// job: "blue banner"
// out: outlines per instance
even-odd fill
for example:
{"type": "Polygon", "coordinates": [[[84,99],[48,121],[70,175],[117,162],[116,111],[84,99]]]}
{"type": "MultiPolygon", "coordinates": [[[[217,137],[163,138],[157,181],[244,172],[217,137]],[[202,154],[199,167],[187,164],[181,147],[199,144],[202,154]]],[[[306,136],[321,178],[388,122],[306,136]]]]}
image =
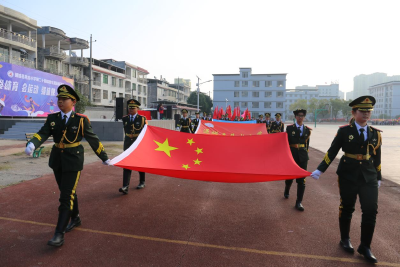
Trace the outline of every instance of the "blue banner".
{"type": "Polygon", "coordinates": [[[59,85],[66,84],[73,87],[73,79],[59,76],[29,68],[4,62],[0,62],[0,116],[27,117],[25,116],[38,117],[46,117],[50,113],[58,112],[59,110],[57,103],[57,89],[59,85]]]}

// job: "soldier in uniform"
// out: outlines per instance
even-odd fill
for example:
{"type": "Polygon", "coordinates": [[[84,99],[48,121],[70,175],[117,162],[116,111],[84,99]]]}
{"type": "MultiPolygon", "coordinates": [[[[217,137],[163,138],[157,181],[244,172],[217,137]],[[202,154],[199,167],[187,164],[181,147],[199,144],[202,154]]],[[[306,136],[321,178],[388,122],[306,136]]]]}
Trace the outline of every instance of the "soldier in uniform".
{"type": "Polygon", "coordinates": [[[208,114],[207,119],[207,121],[212,121],[212,115],[210,114],[208,114]]]}
{"type": "Polygon", "coordinates": [[[81,220],[79,215],[78,202],[76,191],[77,186],[83,166],[84,160],[84,149],[80,142],[84,137],[98,157],[102,160],[105,165],[111,165],[103,146],[96,134],[94,134],[89,120],[85,115],[76,113],[72,110],[78,100],[80,100],[76,92],[69,85],[60,85],[58,88],[57,102],[60,112],[49,114],[43,127],[28,142],[25,150],[26,154],[31,155],[35,149],[43,143],[52,135],[55,143],[52,148],[49,160],[49,167],[53,169],[54,175],[60,191],[60,195],[59,200],[60,204],[58,209],[59,213],[58,220],[54,235],[52,239],[48,241],[48,245],[53,246],[61,246],[64,242],[64,234],[81,224],[81,220]]]}
{"type": "Polygon", "coordinates": [[[260,114],[258,120],[257,118],[256,123],[263,123],[263,116],[264,115],[260,114]]]}
{"type": "Polygon", "coordinates": [[[203,112],[203,115],[202,120],[207,120],[207,113],[205,112],[203,112]]]}
{"type": "Polygon", "coordinates": [[[355,209],[356,198],[358,194],[362,212],[361,233],[361,242],[357,251],[369,262],[376,263],[377,259],[371,252],[371,244],[375,227],[378,204],[378,189],[381,183],[381,146],[382,142],[381,131],[368,125],[367,122],[371,116],[371,112],[376,101],[374,97],[370,96],[361,96],[353,101],[348,105],[352,107],[352,114],[355,120],[351,124],[340,127],[330,147],[321,163],[311,176],[316,180],[327,169],[335,158],[340,148],[344,153],[340,160],[337,171],[340,195],[339,218],[339,222],[341,238],[340,244],[345,251],[354,253],[354,249],[350,241],[350,235],[349,235],[352,216],[355,209]]]}
{"type": "MultiPolygon", "coordinates": [[[[297,121],[292,125],[288,125],[286,129],[289,144],[292,156],[297,165],[303,169],[307,171],[307,164],[309,159],[308,154],[309,145],[311,133],[311,129],[303,124],[303,121],[306,115],[306,110],[302,109],[298,109],[293,112],[297,121]]],[[[304,195],[306,178],[305,177],[296,179],[297,187],[297,197],[295,205],[295,208],[300,211],[304,211],[304,208],[302,204],[303,196],[304,195]]],[[[284,196],[286,199],[289,198],[289,193],[293,180],[285,180],[285,185],[284,196]]]]}
{"type": "Polygon", "coordinates": [[[275,133],[284,132],[284,124],[285,123],[281,122],[281,113],[276,113],[275,116],[276,120],[275,121],[271,123],[270,130],[269,134],[270,133],[275,133]]]}
{"type": "Polygon", "coordinates": [[[192,132],[195,133],[197,129],[200,122],[199,112],[195,112],[195,114],[196,118],[192,121],[192,132]]]}
{"type": "MultiPolygon", "coordinates": [[[[124,151],[128,149],[136,140],[142,130],[147,123],[146,117],[142,116],[137,113],[139,107],[140,107],[141,103],[134,99],[130,99],[127,103],[128,109],[128,115],[124,116],[122,119],[125,134],[124,143],[124,151]]],[[[118,191],[124,194],[128,194],[131,176],[132,170],[128,169],[123,169],[123,186],[118,191]]],[[[139,184],[135,189],[143,189],[145,186],[145,172],[139,172],[139,184]]]]}
{"type": "Polygon", "coordinates": [[[270,119],[271,115],[270,113],[266,113],[264,114],[265,116],[265,121],[264,121],[266,124],[266,128],[268,133],[270,133],[270,131],[271,123],[272,123],[270,119]]]}
{"type": "Polygon", "coordinates": [[[189,112],[185,109],[182,109],[182,115],[183,117],[179,119],[179,121],[178,125],[177,125],[180,130],[180,132],[192,133],[191,123],[191,119],[187,117],[188,113],[189,112]]]}

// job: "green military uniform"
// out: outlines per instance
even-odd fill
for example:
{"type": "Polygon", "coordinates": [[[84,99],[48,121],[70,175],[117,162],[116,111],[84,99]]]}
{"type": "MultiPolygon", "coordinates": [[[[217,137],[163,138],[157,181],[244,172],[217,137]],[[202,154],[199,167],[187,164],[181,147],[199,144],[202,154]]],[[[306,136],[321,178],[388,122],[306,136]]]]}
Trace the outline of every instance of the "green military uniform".
{"type": "MultiPolygon", "coordinates": [[[[347,252],[352,250],[349,237],[350,225],[358,194],[362,211],[361,234],[361,243],[358,252],[364,255],[367,260],[376,262],[376,259],[370,251],[370,246],[374,231],[378,206],[378,180],[382,180],[381,169],[381,150],[382,140],[381,131],[371,126],[365,126],[366,131],[355,122],[350,124],[340,127],[331,145],[324,158],[317,168],[320,172],[325,172],[335,158],[341,148],[344,153],[340,160],[337,170],[340,193],[339,219],[341,235],[341,244],[347,252]],[[348,245],[343,246],[342,241],[348,242],[348,245]]],[[[353,109],[357,109],[361,111],[371,111],[376,100],[371,96],[363,96],[353,101],[350,105],[353,109]]]]}
{"type": "MultiPolygon", "coordinates": [[[[284,132],[284,123],[282,121],[276,122],[278,121],[273,121],[271,124],[270,128],[269,133],[275,133],[284,132]]],[[[280,113],[276,113],[275,115],[278,119],[279,117],[280,119],[281,115],[280,113]]]]}
{"type": "MultiPolygon", "coordinates": [[[[55,143],[52,148],[49,160],[49,167],[52,168],[60,191],[59,206],[59,219],[55,233],[64,234],[70,217],[73,220],[78,218],[80,224],[78,204],[78,200],[76,190],[84,162],[84,148],[81,143],[84,137],[98,157],[104,162],[108,160],[108,157],[101,142],[97,136],[93,131],[89,120],[85,115],[79,114],[72,111],[66,123],[66,119],[63,119],[62,112],[49,114],[43,127],[33,137],[29,142],[33,143],[36,148],[43,144],[52,135],[55,143]]],[[[69,97],[79,101],[79,98],[70,86],[61,85],[58,89],[58,97],[69,98],[69,97]]]]}
{"type": "MultiPolygon", "coordinates": [[[[183,118],[180,118],[178,123],[177,126],[180,127],[180,132],[191,133],[192,133],[192,129],[191,124],[192,124],[191,119],[186,117],[187,118],[181,117],[183,118]]],[[[183,108],[182,113],[188,113],[186,109],[184,109],[183,108]]]]}
{"type": "Polygon", "coordinates": [[[266,129],[269,134],[270,132],[270,130],[272,122],[271,123],[270,118],[271,114],[269,113],[265,113],[264,116],[265,114],[265,119],[264,123],[266,124],[266,129]]]}
{"type": "MultiPolygon", "coordinates": [[[[308,154],[311,132],[311,128],[304,125],[299,126],[297,123],[287,126],[286,130],[288,137],[288,141],[290,148],[291,153],[294,160],[298,166],[307,171],[307,166],[309,158],[308,154]]],[[[297,191],[296,208],[302,211],[305,209],[301,204],[303,197],[306,185],[306,177],[296,179],[297,187],[297,191]]],[[[294,180],[285,180],[285,186],[284,197],[287,198],[289,197],[289,191],[292,184],[294,180]]],[[[306,114],[306,110],[299,109],[292,112],[296,115],[301,112],[305,115],[306,114]]]]}
{"type": "MultiPolygon", "coordinates": [[[[192,132],[195,133],[198,127],[200,122],[200,118],[196,118],[192,120],[191,125],[192,132]]],[[[199,112],[195,112],[196,115],[200,113],[199,112]]]]}
{"type": "Polygon", "coordinates": [[[264,123],[263,119],[263,115],[259,115],[259,117],[256,121],[256,123],[264,123]]]}
{"type": "MultiPolygon", "coordinates": [[[[123,146],[124,151],[128,149],[136,140],[142,130],[147,123],[146,117],[139,115],[137,112],[134,116],[129,114],[123,117],[122,120],[125,135],[124,138],[124,148],[123,146]]],[[[132,170],[128,169],[123,169],[123,187],[118,190],[126,195],[128,193],[132,170]]],[[[139,172],[139,184],[136,189],[141,189],[145,187],[145,172],[139,172]]],[[[134,107],[137,108],[141,105],[137,100],[132,99],[127,102],[128,108],[134,107]]]]}

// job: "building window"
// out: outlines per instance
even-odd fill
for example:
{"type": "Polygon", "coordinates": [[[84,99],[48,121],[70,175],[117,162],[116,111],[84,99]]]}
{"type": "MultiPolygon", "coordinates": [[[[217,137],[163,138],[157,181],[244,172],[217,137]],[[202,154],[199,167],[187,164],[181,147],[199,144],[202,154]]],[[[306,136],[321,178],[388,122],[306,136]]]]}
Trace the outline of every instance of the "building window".
{"type": "Polygon", "coordinates": [[[239,91],[235,91],[234,93],[234,97],[239,97],[239,91]]]}
{"type": "Polygon", "coordinates": [[[265,87],[272,87],[272,82],[270,81],[265,81],[265,87]]]}
{"type": "Polygon", "coordinates": [[[136,78],[136,70],[132,69],[132,77],[136,78]]]}
{"type": "Polygon", "coordinates": [[[283,87],[284,85],[284,81],[278,81],[277,83],[277,87],[283,87]]]}
{"type": "Polygon", "coordinates": [[[103,75],[103,82],[104,84],[108,84],[108,75],[104,74],[103,75]]]}
{"type": "Polygon", "coordinates": [[[125,94],[125,99],[131,99],[131,95],[129,94],[125,94]]]}
{"type": "Polygon", "coordinates": [[[141,104],[142,102],[142,98],[140,97],[138,97],[138,100],[141,104]]]}
{"type": "Polygon", "coordinates": [[[114,86],[115,88],[116,84],[116,78],[114,77],[112,77],[112,86],[114,86]]]}
{"type": "Polygon", "coordinates": [[[259,102],[252,102],[252,108],[259,108],[259,102]]]}
{"type": "Polygon", "coordinates": [[[136,91],[136,84],[134,83],[132,83],[132,90],[135,91],[136,91]]]}
{"type": "Polygon", "coordinates": [[[116,98],[116,92],[112,92],[112,100],[115,100],[116,98]]]}
{"type": "Polygon", "coordinates": [[[108,99],[108,90],[103,90],[103,99],[108,99]]]}
{"type": "Polygon", "coordinates": [[[253,81],[253,87],[259,87],[259,81],[253,81]]]}
{"type": "Polygon", "coordinates": [[[246,102],[241,102],[241,108],[247,108],[248,107],[248,103],[246,102]]]}
{"type": "Polygon", "coordinates": [[[272,92],[265,92],[265,97],[272,97],[272,92]]]}
{"type": "Polygon", "coordinates": [[[242,77],[244,78],[248,78],[248,72],[242,72],[242,77]]]}
{"type": "Polygon", "coordinates": [[[277,102],[276,104],[276,108],[283,108],[283,102],[277,102]]]}
{"type": "Polygon", "coordinates": [[[234,107],[239,107],[239,102],[234,102],[234,107]]]}
{"type": "Polygon", "coordinates": [[[147,94],[146,86],[143,86],[143,91],[144,95],[148,95],[147,94]]]}
{"type": "Polygon", "coordinates": [[[143,104],[142,105],[146,106],[146,98],[143,98],[143,104]]]}
{"type": "Polygon", "coordinates": [[[244,91],[242,91],[242,97],[248,97],[248,92],[244,91]]]}
{"type": "Polygon", "coordinates": [[[234,83],[234,87],[239,87],[240,86],[240,82],[239,81],[235,81],[234,83]]]}
{"type": "Polygon", "coordinates": [[[259,92],[252,92],[252,97],[257,97],[258,99],[259,96],[259,92]]]}
{"type": "Polygon", "coordinates": [[[142,90],[142,85],[138,85],[138,94],[141,94],[142,90]]]}
{"type": "Polygon", "coordinates": [[[122,88],[123,86],[123,80],[121,79],[119,79],[119,87],[122,88]]]}
{"type": "Polygon", "coordinates": [[[277,97],[283,97],[283,92],[277,92],[277,97]]]}
{"type": "Polygon", "coordinates": [[[271,108],[271,102],[264,102],[264,108],[271,108]]]}
{"type": "Polygon", "coordinates": [[[119,93],[119,97],[123,97],[123,93],[119,93]]]}
{"type": "Polygon", "coordinates": [[[248,81],[242,81],[242,87],[248,87],[248,81]]]}

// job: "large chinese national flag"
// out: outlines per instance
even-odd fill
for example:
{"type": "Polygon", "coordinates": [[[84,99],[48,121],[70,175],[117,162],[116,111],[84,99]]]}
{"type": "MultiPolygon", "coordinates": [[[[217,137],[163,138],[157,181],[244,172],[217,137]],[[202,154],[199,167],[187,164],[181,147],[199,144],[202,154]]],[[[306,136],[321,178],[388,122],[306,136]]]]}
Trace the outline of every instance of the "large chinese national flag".
{"type": "Polygon", "coordinates": [[[268,135],[244,136],[233,137],[210,135],[197,135],[168,130],[146,125],[142,131],[135,143],[127,150],[112,160],[113,165],[123,168],[166,176],[186,179],[219,182],[240,183],[261,182],[299,178],[309,176],[310,173],[298,167],[292,158],[287,139],[287,133],[279,133],[268,135]]]}
{"type": "Polygon", "coordinates": [[[208,121],[200,120],[200,124],[196,130],[196,134],[222,135],[225,136],[245,136],[264,135],[268,134],[266,129],[266,125],[263,123],[258,124],[254,123],[234,123],[226,122],[212,121],[208,121]]]}

